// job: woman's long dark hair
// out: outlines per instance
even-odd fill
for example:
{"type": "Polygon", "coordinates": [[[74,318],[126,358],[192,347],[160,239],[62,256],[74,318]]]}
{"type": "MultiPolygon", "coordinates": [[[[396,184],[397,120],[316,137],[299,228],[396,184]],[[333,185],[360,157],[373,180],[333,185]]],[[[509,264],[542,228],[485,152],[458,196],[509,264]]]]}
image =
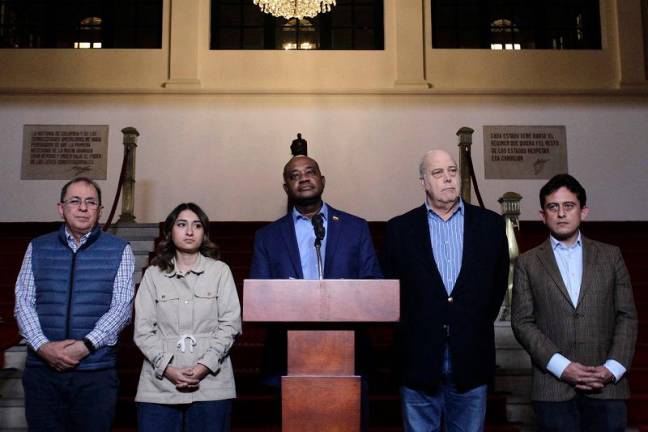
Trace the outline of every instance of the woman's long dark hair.
{"type": "Polygon", "coordinates": [[[209,240],[208,232],[209,230],[209,220],[206,214],[197,204],[191,203],[181,203],[167,216],[163,228],[162,239],[158,244],[155,251],[155,255],[150,264],[158,267],[163,271],[171,271],[174,267],[173,260],[177,251],[172,239],[172,231],[179,214],[185,210],[189,210],[195,213],[203,226],[204,234],[202,243],[198,251],[203,255],[214,259],[218,259],[220,255],[218,246],[209,240]]]}

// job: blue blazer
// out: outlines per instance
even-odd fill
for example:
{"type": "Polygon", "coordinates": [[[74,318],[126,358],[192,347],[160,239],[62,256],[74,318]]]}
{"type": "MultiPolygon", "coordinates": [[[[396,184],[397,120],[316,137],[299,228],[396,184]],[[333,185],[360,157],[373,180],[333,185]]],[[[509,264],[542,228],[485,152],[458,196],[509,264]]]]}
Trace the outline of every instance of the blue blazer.
{"type": "MultiPolygon", "coordinates": [[[[324,274],[325,279],[364,279],[383,278],[374,249],[367,222],[363,219],[335,209],[329,205],[324,274]]],[[[254,251],[250,273],[251,279],[303,279],[300,257],[292,215],[291,213],[257,231],[254,243],[254,251]]],[[[272,386],[280,386],[280,376],[286,374],[286,327],[281,324],[267,325],[268,329],[262,363],[262,382],[272,386]]],[[[371,359],[368,336],[362,331],[357,331],[356,336],[356,372],[361,374],[370,367],[371,359]]]]}
{"type": "MultiPolygon", "coordinates": [[[[365,279],[382,278],[382,273],[380,269],[373,245],[367,222],[363,219],[335,209],[329,205],[324,274],[324,279],[365,279]]],[[[254,244],[254,250],[250,273],[250,279],[303,279],[300,257],[292,215],[290,213],[256,232],[254,244]]]]}

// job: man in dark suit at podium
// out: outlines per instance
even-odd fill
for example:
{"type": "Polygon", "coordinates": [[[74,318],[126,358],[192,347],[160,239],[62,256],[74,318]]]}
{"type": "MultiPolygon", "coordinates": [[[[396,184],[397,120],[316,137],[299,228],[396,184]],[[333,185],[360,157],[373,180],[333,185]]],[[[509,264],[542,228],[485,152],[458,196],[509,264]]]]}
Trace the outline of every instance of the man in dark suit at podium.
{"type": "Polygon", "coordinates": [[[249,278],[258,279],[319,279],[316,249],[314,245],[317,234],[312,221],[320,215],[324,233],[320,246],[324,279],[369,279],[382,277],[366,220],[335,209],[322,201],[322,196],[325,185],[325,180],[316,161],[306,156],[299,155],[292,158],[284,167],[284,190],[294,205],[289,213],[255,233],[254,252],[249,278]]]}
{"type": "Polygon", "coordinates": [[[460,197],[458,167],[453,158],[444,150],[432,150],[423,157],[419,168],[421,184],[426,194],[425,204],[389,221],[386,229],[384,270],[386,277],[399,279],[401,286],[401,321],[399,331],[401,374],[401,393],[405,431],[439,431],[443,420],[446,431],[482,431],[484,426],[487,386],[493,377],[495,368],[494,323],[506,291],[509,261],[504,219],[493,212],[463,202],[460,197]]]}
{"type": "MultiPolygon", "coordinates": [[[[250,279],[329,279],[373,279],[382,277],[367,222],[363,219],[338,210],[323,202],[322,196],[326,182],[316,161],[310,157],[299,155],[294,157],[285,165],[283,173],[285,192],[294,206],[286,215],[258,231],[255,236],[254,251],[250,273],[250,279]],[[318,251],[314,245],[319,236],[321,262],[318,267],[318,251]]],[[[286,331],[280,324],[269,331],[263,365],[264,383],[279,386],[281,376],[286,374],[286,331]]],[[[367,363],[363,358],[368,344],[360,331],[356,352],[356,368],[359,374],[367,363]]]]}

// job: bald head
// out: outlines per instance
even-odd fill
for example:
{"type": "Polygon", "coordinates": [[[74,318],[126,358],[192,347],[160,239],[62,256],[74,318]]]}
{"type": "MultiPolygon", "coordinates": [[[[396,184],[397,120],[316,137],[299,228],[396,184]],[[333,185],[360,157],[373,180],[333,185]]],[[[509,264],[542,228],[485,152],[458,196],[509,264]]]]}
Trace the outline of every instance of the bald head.
{"type": "Polygon", "coordinates": [[[296,165],[308,165],[314,167],[319,173],[320,169],[316,160],[307,156],[303,155],[296,155],[291,158],[285,165],[283,169],[283,176],[285,181],[293,169],[296,165]]]}
{"type": "Polygon", "coordinates": [[[446,150],[435,149],[426,153],[422,158],[419,168],[421,184],[426,193],[426,200],[428,204],[437,214],[446,216],[458,203],[460,190],[459,185],[459,179],[457,163],[454,159],[446,150]]]}
{"type": "Polygon", "coordinates": [[[283,173],[284,181],[284,189],[288,196],[294,203],[300,213],[305,214],[313,210],[319,210],[322,204],[321,197],[324,190],[325,182],[325,178],[321,173],[318,163],[313,159],[303,155],[299,155],[294,157],[285,165],[283,173]]]}
{"type": "Polygon", "coordinates": [[[433,149],[425,153],[421,159],[419,166],[419,174],[421,179],[423,179],[424,175],[428,170],[431,165],[430,164],[440,160],[451,161],[456,167],[457,164],[454,158],[447,151],[440,149],[433,149]]]}

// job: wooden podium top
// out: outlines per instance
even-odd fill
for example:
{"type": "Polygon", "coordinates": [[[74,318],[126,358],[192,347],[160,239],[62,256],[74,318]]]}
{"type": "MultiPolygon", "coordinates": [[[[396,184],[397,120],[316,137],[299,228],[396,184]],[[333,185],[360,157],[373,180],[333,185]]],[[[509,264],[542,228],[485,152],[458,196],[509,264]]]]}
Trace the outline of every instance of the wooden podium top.
{"type": "Polygon", "coordinates": [[[303,280],[294,279],[284,280],[260,280],[246,279],[244,283],[243,298],[243,320],[247,322],[398,322],[400,313],[399,298],[399,280],[353,280],[349,279],[303,280]]]}

